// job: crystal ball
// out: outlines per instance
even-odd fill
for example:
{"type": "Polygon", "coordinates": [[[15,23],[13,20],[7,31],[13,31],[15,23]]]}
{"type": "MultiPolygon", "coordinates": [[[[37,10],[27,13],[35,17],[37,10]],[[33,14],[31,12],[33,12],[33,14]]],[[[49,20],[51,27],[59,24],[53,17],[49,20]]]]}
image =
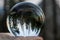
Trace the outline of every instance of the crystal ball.
{"type": "Polygon", "coordinates": [[[8,14],[6,19],[8,20],[6,20],[7,26],[7,27],[10,33],[14,36],[25,36],[23,37],[30,36],[38,36],[40,33],[42,26],[44,22],[45,18],[44,14],[42,10],[39,6],[32,3],[26,2],[22,2],[15,4],[10,10],[8,14]]]}

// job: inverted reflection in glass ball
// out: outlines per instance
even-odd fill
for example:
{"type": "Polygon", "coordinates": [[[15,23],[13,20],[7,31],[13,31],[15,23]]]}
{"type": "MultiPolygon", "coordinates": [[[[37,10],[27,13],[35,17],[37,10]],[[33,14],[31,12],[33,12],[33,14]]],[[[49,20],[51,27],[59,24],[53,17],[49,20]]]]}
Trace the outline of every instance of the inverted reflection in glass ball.
{"type": "Polygon", "coordinates": [[[26,3],[28,2],[24,3],[26,2],[23,2],[19,3],[13,6],[10,11],[7,17],[7,25],[8,29],[10,32],[11,33],[15,36],[38,36],[40,34],[41,28],[44,22],[44,15],[40,7],[37,6],[31,3],[26,3]]]}

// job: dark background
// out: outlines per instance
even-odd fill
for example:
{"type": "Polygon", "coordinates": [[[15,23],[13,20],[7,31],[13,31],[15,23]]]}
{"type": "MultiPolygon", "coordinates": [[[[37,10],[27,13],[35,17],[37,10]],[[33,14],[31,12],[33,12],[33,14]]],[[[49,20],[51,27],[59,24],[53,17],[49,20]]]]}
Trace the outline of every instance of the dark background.
{"type": "MultiPolygon", "coordinates": [[[[44,1],[40,4],[38,5],[43,9],[44,15],[45,13],[45,17],[46,21],[45,19],[45,24],[44,24],[40,35],[44,37],[45,40],[60,40],[60,9],[58,5],[57,5],[55,0],[42,0],[44,1]]],[[[6,17],[9,10],[16,2],[12,1],[14,0],[10,0],[11,2],[9,4],[9,0],[5,0],[4,1],[4,5],[3,10],[0,11],[0,32],[9,32],[6,26],[6,17]],[[2,13],[2,11],[3,11],[3,12],[2,13]]],[[[20,0],[17,2],[22,2],[24,0],[20,0]]]]}

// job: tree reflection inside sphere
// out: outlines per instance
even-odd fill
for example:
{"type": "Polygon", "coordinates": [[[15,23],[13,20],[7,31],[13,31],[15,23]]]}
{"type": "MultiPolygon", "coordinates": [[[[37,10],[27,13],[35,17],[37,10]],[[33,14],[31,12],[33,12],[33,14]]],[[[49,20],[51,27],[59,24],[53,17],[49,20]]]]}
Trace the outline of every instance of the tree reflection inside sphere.
{"type": "Polygon", "coordinates": [[[6,20],[8,29],[9,30],[12,35],[13,33],[13,36],[38,36],[40,34],[41,28],[44,22],[44,17],[45,19],[43,11],[42,12],[41,8],[34,4],[25,2],[21,2],[19,3],[18,3],[12,7],[8,15],[7,16],[7,22],[6,20]]]}

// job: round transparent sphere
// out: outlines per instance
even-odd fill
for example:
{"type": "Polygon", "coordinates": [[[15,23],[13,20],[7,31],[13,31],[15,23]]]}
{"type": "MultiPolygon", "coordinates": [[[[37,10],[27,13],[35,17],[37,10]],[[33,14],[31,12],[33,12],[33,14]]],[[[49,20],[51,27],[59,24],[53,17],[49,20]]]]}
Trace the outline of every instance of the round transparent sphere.
{"type": "Polygon", "coordinates": [[[34,4],[26,2],[19,2],[21,3],[17,3],[17,4],[13,6],[9,12],[9,14],[7,16],[7,21],[6,19],[8,29],[11,34],[13,34],[13,36],[38,36],[40,33],[42,26],[44,22],[45,18],[44,14],[41,8],[38,6],[34,4]]]}

